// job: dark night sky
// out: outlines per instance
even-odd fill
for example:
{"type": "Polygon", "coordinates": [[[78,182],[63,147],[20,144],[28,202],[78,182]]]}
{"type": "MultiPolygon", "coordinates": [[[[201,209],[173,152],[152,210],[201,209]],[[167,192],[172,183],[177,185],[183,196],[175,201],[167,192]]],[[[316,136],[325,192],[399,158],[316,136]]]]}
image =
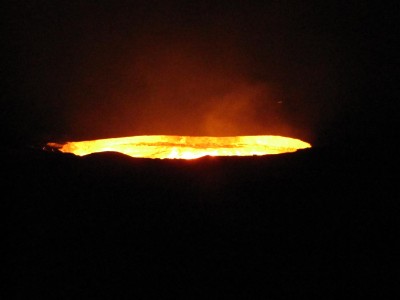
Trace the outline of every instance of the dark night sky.
{"type": "Polygon", "coordinates": [[[278,134],[300,138],[317,145],[361,142],[393,135],[395,121],[393,104],[397,95],[394,89],[396,60],[394,54],[396,5],[363,3],[358,1],[266,1],[262,4],[243,1],[112,1],[9,1],[2,9],[3,50],[2,77],[3,84],[1,117],[3,143],[12,144],[40,143],[50,141],[78,140],[148,134],[232,135],[243,134],[278,134]]]}

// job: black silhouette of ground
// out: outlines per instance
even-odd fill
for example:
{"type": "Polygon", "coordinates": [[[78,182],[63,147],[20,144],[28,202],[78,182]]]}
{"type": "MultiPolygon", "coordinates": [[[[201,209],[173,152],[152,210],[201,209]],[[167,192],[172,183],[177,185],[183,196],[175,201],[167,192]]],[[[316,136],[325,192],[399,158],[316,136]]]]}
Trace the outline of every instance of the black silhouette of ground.
{"type": "Polygon", "coordinates": [[[144,297],[226,298],[230,297],[253,298],[257,296],[286,299],[307,296],[329,299],[345,295],[379,295],[396,279],[388,272],[397,254],[393,248],[396,238],[395,223],[398,192],[387,158],[368,152],[318,148],[273,156],[234,158],[220,158],[206,157],[192,161],[135,159],[116,153],[94,154],[82,157],[27,148],[3,150],[2,157],[6,225],[10,240],[6,244],[10,252],[11,271],[8,277],[12,280],[11,295],[20,299],[35,295],[50,299],[114,299],[144,297]]]}

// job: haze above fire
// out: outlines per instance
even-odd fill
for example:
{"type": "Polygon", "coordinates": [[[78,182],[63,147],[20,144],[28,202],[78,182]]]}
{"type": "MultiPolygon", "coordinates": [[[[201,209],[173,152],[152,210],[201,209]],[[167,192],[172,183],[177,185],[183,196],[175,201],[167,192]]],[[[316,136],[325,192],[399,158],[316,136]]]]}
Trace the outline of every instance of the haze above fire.
{"type": "Polygon", "coordinates": [[[82,133],[82,129],[92,131],[105,137],[113,137],[126,135],[153,134],[202,135],[217,136],[267,134],[279,134],[288,136],[297,135],[304,129],[301,124],[291,124],[287,117],[287,102],[291,102],[278,83],[268,82],[252,78],[251,64],[244,54],[239,52],[236,43],[225,36],[219,40],[205,41],[190,32],[186,33],[182,32],[179,37],[170,37],[146,35],[136,44],[136,48],[119,65],[111,66],[117,70],[105,79],[105,86],[97,86],[104,74],[96,73],[84,77],[83,81],[94,94],[82,95],[81,90],[71,97],[85,97],[72,115],[71,126],[74,132],[82,133]],[[96,86],[100,89],[99,95],[95,90],[96,86]]]}

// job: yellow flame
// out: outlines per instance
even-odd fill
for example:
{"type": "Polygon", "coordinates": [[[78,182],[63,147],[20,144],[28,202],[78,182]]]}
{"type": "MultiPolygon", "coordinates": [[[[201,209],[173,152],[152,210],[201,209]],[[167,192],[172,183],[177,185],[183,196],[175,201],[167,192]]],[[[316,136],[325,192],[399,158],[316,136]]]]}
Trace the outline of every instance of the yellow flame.
{"type": "Polygon", "coordinates": [[[311,147],[310,144],[297,139],[279,136],[264,135],[254,136],[209,137],[205,136],[179,136],[157,135],[151,135],[147,136],[138,136],[93,140],[89,141],[69,142],[62,145],[54,143],[47,143],[49,147],[57,147],[61,152],[70,153],[81,156],[93,153],[111,151],[119,152],[137,158],[184,159],[193,159],[205,156],[246,156],[276,154],[289,152],[293,152],[297,150],[311,147]]]}

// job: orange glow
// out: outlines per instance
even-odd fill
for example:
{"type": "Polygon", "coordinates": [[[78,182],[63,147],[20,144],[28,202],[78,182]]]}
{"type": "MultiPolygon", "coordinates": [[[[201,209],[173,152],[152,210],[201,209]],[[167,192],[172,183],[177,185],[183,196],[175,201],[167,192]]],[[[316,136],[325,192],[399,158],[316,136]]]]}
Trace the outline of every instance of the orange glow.
{"type": "Polygon", "coordinates": [[[93,153],[111,151],[119,152],[136,158],[185,159],[193,159],[205,156],[246,156],[276,154],[289,152],[293,152],[297,150],[311,147],[311,145],[298,139],[278,136],[243,136],[221,137],[193,136],[148,135],[150,136],[139,136],[114,138],[75,142],[68,142],[62,145],[55,143],[48,143],[47,146],[57,148],[62,152],[71,153],[81,156],[93,153]]]}

